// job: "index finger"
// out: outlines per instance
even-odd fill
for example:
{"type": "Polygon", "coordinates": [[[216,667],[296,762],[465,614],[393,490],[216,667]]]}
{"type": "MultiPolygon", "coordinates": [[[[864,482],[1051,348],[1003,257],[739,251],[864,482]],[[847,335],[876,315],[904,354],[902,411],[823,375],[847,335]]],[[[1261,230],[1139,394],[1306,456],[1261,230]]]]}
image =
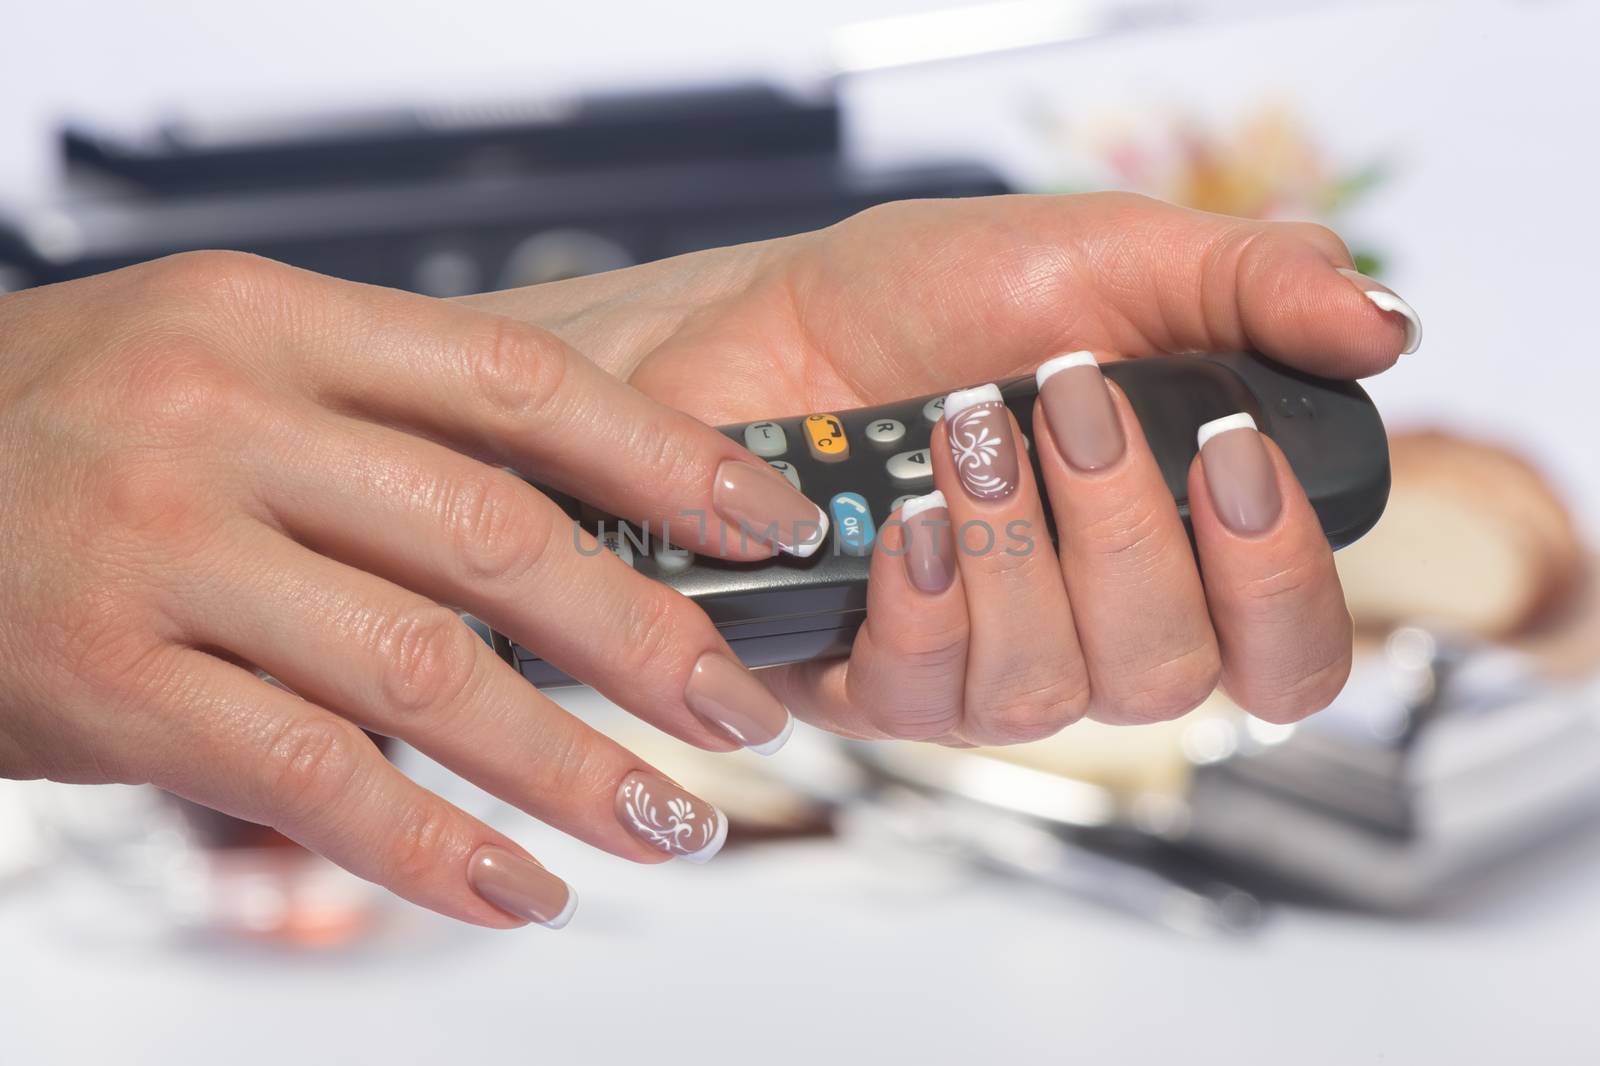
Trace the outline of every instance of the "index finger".
{"type": "Polygon", "coordinates": [[[314,298],[298,301],[297,314],[282,316],[296,362],[295,383],[327,407],[416,432],[525,475],[702,553],[743,560],[763,559],[777,551],[807,557],[826,540],[827,516],[763,460],[694,418],[650,399],[607,373],[549,332],[523,322],[454,304],[267,264],[269,293],[274,286],[312,289],[314,298]]]}

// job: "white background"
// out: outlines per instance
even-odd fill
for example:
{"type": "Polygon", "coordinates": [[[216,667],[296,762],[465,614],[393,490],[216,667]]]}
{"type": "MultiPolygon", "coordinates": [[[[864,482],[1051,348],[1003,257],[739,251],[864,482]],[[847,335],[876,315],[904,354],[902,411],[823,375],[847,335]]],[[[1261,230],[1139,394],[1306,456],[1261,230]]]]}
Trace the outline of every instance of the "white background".
{"type": "MultiPolygon", "coordinates": [[[[153,945],[70,921],[72,900],[103,909],[105,898],[62,877],[0,900],[0,1062],[514,1061],[959,1062],[999,1057],[1096,1061],[1592,1062],[1600,1045],[1592,981],[1600,945],[1600,840],[1582,840],[1428,920],[1400,922],[1307,911],[1287,912],[1255,943],[1198,943],[945,867],[825,844],[724,855],[708,867],[634,868],[518,822],[515,831],[583,891],[584,907],[569,930],[490,935],[420,918],[411,947],[321,960],[153,945]]],[[[849,86],[856,151],[873,162],[977,154],[1027,183],[1050,176],[1020,117],[1023,100],[1042,92],[1075,106],[1178,100],[1222,115],[1274,93],[1304,113],[1340,155],[1397,157],[1398,176],[1348,223],[1395,254],[1390,281],[1424,316],[1425,347],[1371,386],[1391,422],[1447,422],[1521,443],[1568,488],[1591,530],[1600,528],[1600,462],[1595,462],[1596,282],[1600,5],[1474,2],[1333,8],[874,77],[849,86]]],[[[845,19],[923,7],[915,2],[751,4],[276,3],[269,8],[163,0],[136,4],[6,1],[0,36],[0,188],[13,198],[40,195],[52,180],[44,132],[62,110],[133,119],[166,105],[301,107],[765,72],[804,79],[826,68],[828,28],[845,19]]]]}

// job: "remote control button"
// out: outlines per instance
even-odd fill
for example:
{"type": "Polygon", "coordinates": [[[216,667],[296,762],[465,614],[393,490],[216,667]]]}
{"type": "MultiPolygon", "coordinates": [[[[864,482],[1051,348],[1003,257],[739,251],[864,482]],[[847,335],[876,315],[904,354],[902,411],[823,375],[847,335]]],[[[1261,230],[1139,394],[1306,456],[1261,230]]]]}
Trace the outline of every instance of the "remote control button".
{"type": "Polygon", "coordinates": [[[602,532],[598,538],[602,546],[611,551],[629,567],[634,566],[634,555],[630,539],[624,535],[620,529],[613,528],[602,532]]]}
{"type": "Polygon", "coordinates": [[[794,489],[801,491],[801,482],[797,471],[791,462],[778,460],[769,461],[770,466],[782,473],[794,489]]]}
{"type": "Polygon", "coordinates": [[[864,556],[871,553],[876,535],[876,531],[867,502],[861,495],[853,492],[836,494],[829,503],[833,527],[837,534],[840,546],[845,553],[854,556],[864,556]]]}
{"type": "Polygon", "coordinates": [[[917,498],[913,493],[896,497],[891,504],[890,513],[893,514],[897,512],[910,500],[917,498]]]}
{"type": "Polygon", "coordinates": [[[813,457],[822,462],[840,462],[848,456],[848,444],[842,424],[837,416],[830,414],[814,414],[807,417],[804,423],[809,449],[813,457]]]}
{"type": "Polygon", "coordinates": [[[924,406],[922,411],[924,419],[931,424],[938,421],[943,414],[944,409],[945,397],[941,396],[927,402],[924,406]]]}
{"type": "Polygon", "coordinates": [[[659,570],[667,574],[677,574],[686,571],[691,565],[693,558],[693,553],[686,549],[662,542],[656,549],[654,554],[659,570]]]}
{"type": "Polygon", "coordinates": [[[775,422],[768,421],[751,424],[744,429],[744,444],[748,450],[763,458],[771,458],[784,454],[787,448],[786,434],[783,428],[775,422]]]}
{"type": "Polygon", "coordinates": [[[903,441],[906,435],[906,426],[897,419],[882,419],[876,420],[869,424],[866,430],[866,435],[869,441],[876,445],[886,447],[896,445],[903,441]]]}
{"type": "Polygon", "coordinates": [[[919,482],[931,480],[933,475],[930,450],[925,448],[896,454],[887,461],[887,469],[892,479],[897,482],[919,482]]]}

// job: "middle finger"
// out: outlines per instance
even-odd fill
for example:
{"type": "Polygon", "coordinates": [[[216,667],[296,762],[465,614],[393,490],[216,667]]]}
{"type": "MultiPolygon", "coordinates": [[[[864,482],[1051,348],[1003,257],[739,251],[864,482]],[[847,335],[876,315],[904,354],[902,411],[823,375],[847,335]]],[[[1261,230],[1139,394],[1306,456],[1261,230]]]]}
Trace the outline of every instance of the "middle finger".
{"type": "Polygon", "coordinates": [[[555,504],[515,476],[420,438],[359,420],[314,410],[281,420],[285,439],[258,451],[251,470],[255,492],[275,524],[314,549],[449,605],[463,607],[617,703],[690,744],[725,751],[734,743],[770,755],[789,737],[790,713],[738,661],[705,614],[684,596],[638,573],[569,520],[555,504]],[[293,465],[270,458],[272,454],[295,454],[293,465]]]}

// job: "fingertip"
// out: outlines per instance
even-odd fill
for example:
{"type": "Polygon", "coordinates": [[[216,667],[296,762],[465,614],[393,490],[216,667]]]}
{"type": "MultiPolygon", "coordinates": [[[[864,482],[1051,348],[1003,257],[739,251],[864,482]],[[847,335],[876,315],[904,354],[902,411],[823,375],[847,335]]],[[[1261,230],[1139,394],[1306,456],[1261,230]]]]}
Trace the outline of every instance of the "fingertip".
{"type": "Polygon", "coordinates": [[[1421,319],[1411,306],[1387,288],[1328,259],[1318,248],[1289,232],[1251,241],[1238,264],[1238,303],[1246,340],[1263,354],[1314,373],[1341,379],[1365,378],[1388,369],[1403,355],[1416,350],[1421,338],[1421,319]]]}
{"type": "Polygon", "coordinates": [[[1399,355],[1413,354],[1420,346],[1422,338],[1422,323],[1419,315],[1411,305],[1391,289],[1353,269],[1339,268],[1337,272],[1351,282],[1359,292],[1381,311],[1391,316],[1391,322],[1399,322],[1404,339],[1399,355]]]}

